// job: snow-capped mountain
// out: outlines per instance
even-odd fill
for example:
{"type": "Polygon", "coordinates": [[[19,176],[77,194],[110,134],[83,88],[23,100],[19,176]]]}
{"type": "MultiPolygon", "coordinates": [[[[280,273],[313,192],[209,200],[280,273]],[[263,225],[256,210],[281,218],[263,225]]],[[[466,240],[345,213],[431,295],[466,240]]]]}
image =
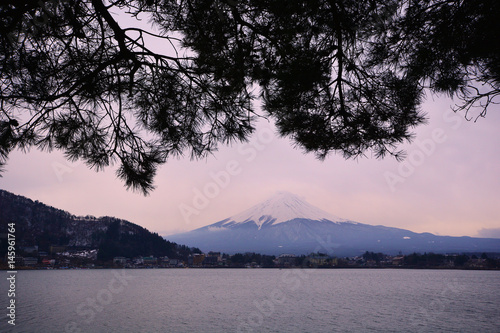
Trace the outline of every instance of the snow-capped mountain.
{"type": "Polygon", "coordinates": [[[259,230],[264,226],[268,226],[275,225],[295,219],[303,219],[316,220],[320,221],[325,220],[333,222],[347,222],[347,220],[340,218],[311,205],[296,195],[289,192],[280,191],[270,198],[261,203],[254,206],[242,212],[227,219],[221,226],[224,227],[234,226],[238,224],[246,223],[252,221],[257,225],[259,230]]]}
{"type": "Polygon", "coordinates": [[[361,254],[367,251],[381,252],[389,254],[420,252],[453,253],[458,252],[500,252],[500,239],[485,239],[479,238],[438,236],[428,233],[416,233],[403,229],[365,224],[340,218],[311,205],[296,195],[286,192],[279,192],[270,198],[240,213],[210,225],[189,232],[168,236],[168,240],[200,248],[204,251],[218,251],[227,253],[246,252],[256,252],[264,254],[279,254],[283,253],[306,254],[313,252],[320,252],[338,256],[348,256],[361,254]]]}

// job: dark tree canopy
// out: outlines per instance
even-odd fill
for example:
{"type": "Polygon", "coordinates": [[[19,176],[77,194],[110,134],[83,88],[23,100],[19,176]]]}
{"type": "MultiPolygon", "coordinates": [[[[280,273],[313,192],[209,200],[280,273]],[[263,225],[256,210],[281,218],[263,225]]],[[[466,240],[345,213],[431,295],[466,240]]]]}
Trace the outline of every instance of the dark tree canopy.
{"type": "Polygon", "coordinates": [[[408,0],[307,0],[287,1],[265,0],[120,0],[109,2],[98,0],[4,0],[0,5],[0,88],[0,164],[6,163],[9,152],[17,148],[60,149],[69,160],[82,159],[92,168],[100,169],[114,162],[119,164],[118,175],[129,187],[147,192],[152,189],[156,167],[172,156],[188,153],[193,157],[200,157],[215,150],[218,144],[246,140],[254,128],[255,117],[263,116],[274,120],[281,135],[291,138],[301,147],[322,159],[334,151],[347,158],[356,157],[370,152],[380,158],[387,154],[402,157],[396,146],[412,137],[411,129],[426,120],[420,108],[424,88],[459,97],[458,111],[479,107],[481,117],[500,94],[500,3],[496,0],[466,1],[408,0]],[[253,98],[263,98],[263,111],[254,110],[251,103],[253,98]]]}

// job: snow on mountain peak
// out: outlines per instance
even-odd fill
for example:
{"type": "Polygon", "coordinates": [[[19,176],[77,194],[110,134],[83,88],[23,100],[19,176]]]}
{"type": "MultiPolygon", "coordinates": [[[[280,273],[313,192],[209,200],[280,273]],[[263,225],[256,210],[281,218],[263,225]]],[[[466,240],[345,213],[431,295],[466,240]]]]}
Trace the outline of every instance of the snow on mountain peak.
{"type": "Polygon", "coordinates": [[[314,220],[328,220],[334,222],[347,222],[347,220],[340,218],[311,205],[298,196],[289,192],[280,191],[270,198],[240,213],[229,218],[224,224],[241,223],[250,221],[254,221],[260,228],[265,222],[269,222],[273,220],[272,224],[277,224],[299,218],[314,220]]]}

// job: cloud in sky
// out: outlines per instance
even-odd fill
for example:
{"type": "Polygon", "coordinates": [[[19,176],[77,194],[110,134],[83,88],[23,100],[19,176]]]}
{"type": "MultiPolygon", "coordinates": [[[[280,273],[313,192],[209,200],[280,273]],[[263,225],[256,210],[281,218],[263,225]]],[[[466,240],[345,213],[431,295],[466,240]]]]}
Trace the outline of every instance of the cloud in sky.
{"type": "Polygon", "coordinates": [[[482,228],[484,229],[480,229],[477,234],[478,237],[487,238],[500,238],[500,228],[482,228]]]}
{"type": "Polygon", "coordinates": [[[381,161],[369,156],[355,160],[344,160],[341,156],[332,155],[322,162],[298,149],[287,139],[278,138],[271,123],[262,120],[250,142],[221,148],[214,155],[199,161],[192,161],[187,158],[173,159],[159,169],[155,182],[157,189],[148,197],[125,190],[122,182],[115,177],[113,166],[99,173],[87,169],[84,164],[67,162],[59,151],[49,154],[33,150],[28,154],[13,152],[0,183],[0,188],[37,200],[78,215],[113,216],[125,219],[162,234],[189,230],[210,224],[235,214],[265,199],[278,190],[286,190],[304,197],[310,203],[337,216],[364,223],[404,228],[419,232],[430,232],[442,235],[476,235],[500,228],[500,185],[499,108],[491,108],[486,118],[473,123],[450,111],[451,100],[446,99],[425,102],[423,109],[429,115],[429,124],[416,128],[417,140],[404,146],[408,154],[407,160],[400,163],[389,157],[381,161]]]}

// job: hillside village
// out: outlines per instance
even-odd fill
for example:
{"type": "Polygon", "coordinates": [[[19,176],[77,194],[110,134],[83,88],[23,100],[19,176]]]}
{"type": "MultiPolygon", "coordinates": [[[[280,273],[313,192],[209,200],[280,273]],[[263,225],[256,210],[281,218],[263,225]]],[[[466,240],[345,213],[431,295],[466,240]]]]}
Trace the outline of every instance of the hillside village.
{"type": "MultiPolygon", "coordinates": [[[[306,255],[282,254],[278,256],[264,255],[256,253],[239,253],[231,255],[219,252],[195,253],[184,258],[170,258],[166,256],[157,257],[152,255],[129,258],[122,256],[117,256],[110,260],[104,261],[98,259],[98,250],[69,251],[59,246],[52,246],[50,252],[38,251],[38,247],[23,247],[15,259],[16,269],[74,269],[97,268],[432,268],[455,269],[500,269],[500,254],[436,254],[432,253],[401,255],[393,256],[380,253],[367,252],[359,256],[339,258],[322,253],[317,253],[306,255]]],[[[0,263],[0,268],[6,269],[8,259],[4,257],[0,263]]]]}

